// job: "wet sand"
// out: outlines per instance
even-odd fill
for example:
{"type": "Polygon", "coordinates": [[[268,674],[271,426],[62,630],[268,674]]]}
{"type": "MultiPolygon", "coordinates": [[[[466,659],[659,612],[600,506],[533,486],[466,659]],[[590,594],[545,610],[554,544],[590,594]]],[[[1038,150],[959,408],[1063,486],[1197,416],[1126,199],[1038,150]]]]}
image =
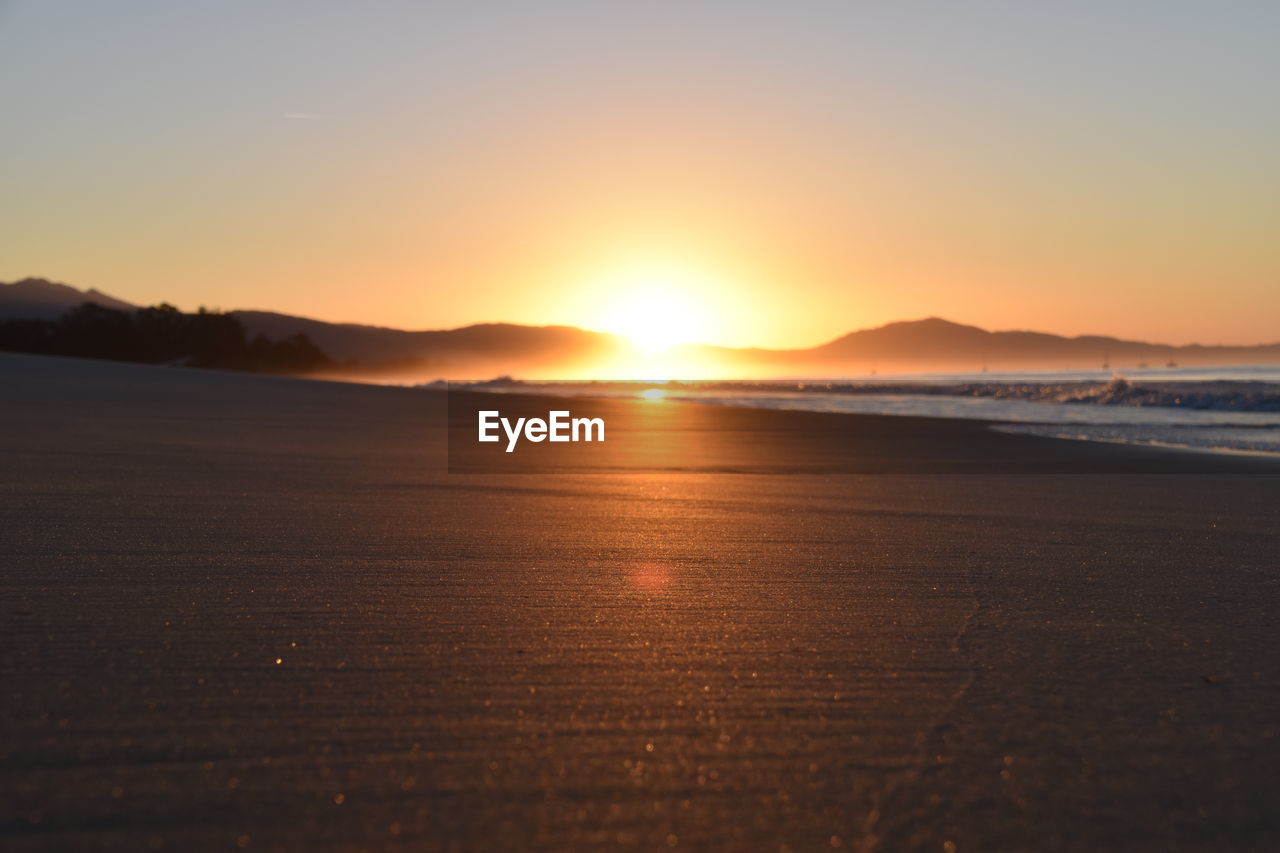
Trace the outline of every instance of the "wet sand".
{"type": "Polygon", "coordinates": [[[815,849],[1264,850],[1280,831],[1280,655],[1275,642],[1280,591],[1280,478],[1267,460],[1117,447],[993,433],[970,423],[611,402],[619,429],[646,421],[681,447],[680,464],[621,442],[579,474],[448,474],[444,394],[0,354],[0,637],[0,846],[7,850],[153,849],[815,849]]]}

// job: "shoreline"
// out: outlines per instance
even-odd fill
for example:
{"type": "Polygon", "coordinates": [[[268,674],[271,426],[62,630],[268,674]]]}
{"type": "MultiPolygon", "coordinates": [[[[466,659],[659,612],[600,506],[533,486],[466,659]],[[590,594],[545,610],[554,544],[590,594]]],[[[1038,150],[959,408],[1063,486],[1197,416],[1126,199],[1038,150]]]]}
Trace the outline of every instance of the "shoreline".
{"type": "Polygon", "coordinates": [[[1052,421],[1033,422],[892,413],[839,412],[776,408],[729,404],[711,404],[682,400],[642,400],[632,397],[566,397],[521,391],[494,391],[469,387],[453,392],[419,386],[382,384],[355,380],[223,370],[20,353],[0,353],[0,363],[8,361],[16,366],[24,362],[37,367],[42,364],[84,365],[87,372],[105,377],[128,375],[130,371],[141,371],[133,376],[151,376],[158,380],[161,376],[220,377],[224,381],[236,378],[257,378],[272,382],[304,383],[335,388],[355,387],[400,393],[446,396],[451,393],[558,400],[567,403],[582,400],[595,400],[613,403],[624,402],[645,406],[685,403],[695,408],[801,416],[816,415],[851,419],[851,423],[863,419],[881,419],[931,425],[938,429],[965,430],[974,425],[983,426],[990,434],[1090,446],[1188,455],[1203,458],[1256,460],[1264,466],[1262,473],[1280,469],[1280,452],[1201,447],[1169,443],[1114,440],[1100,438],[1004,432],[999,427],[1026,425],[1060,426],[1052,421]]]}
{"type": "Polygon", "coordinates": [[[456,473],[577,473],[627,470],[810,474],[865,473],[959,474],[1162,473],[1280,474],[1280,455],[1202,452],[1197,449],[1099,441],[1067,441],[1059,437],[999,431],[1000,422],[971,419],[780,409],[632,399],[498,393],[468,390],[444,392],[459,411],[451,414],[451,435],[465,450],[461,457],[451,444],[450,470],[456,473]],[[474,419],[470,413],[493,406],[495,398],[506,402],[501,411],[537,418],[556,408],[603,416],[611,423],[643,423],[647,432],[642,441],[619,444],[611,455],[607,444],[588,450],[575,448],[576,457],[542,444],[526,464],[470,448],[474,419]],[[751,435],[749,445],[731,437],[751,435]]]}
{"type": "MultiPolygon", "coordinates": [[[[1280,456],[1280,382],[1238,383],[1213,381],[1215,395],[1225,395],[1223,408],[1205,404],[1192,383],[1181,391],[1197,404],[1183,405],[1183,396],[1167,397],[1168,388],[1155,393],[1151,386],[1122,386],[1131,396],[1130,403],[1077,397],[1045,398],[1046,386],[1024,381],[989,381],[973,392],[971,383],[962,383],[949,390],[930,390],[930,386],[918,386],[839,382],[811,389],[800,383],[744,382],[692,381],[676,384],[656,382],[514,382],[508,385],[485,383],[431,383],[423,388],[440,387],[481,393],[558,396],[587,399],[639,399],[741,408],[966,420],[1011,427],[1008,431],[1106,443],[1186,449],[1197,452],[1241,453],[1280,456]],[[1232,430],[1254,430],[1253,447],[1230,443],[1232,430]],[[1276,389],[1274,394],[1258,393],[1258,388],[1276,389]],[[1113,434],[1087,435],[1089,431],[1113,434]],[[1153,392],[1162,402],[1152,402],[1153,392]]],[[[1055,383],[1050,389],[1062,395],[1064,386],[1102,388],[1108,383],[1090,382],[1055,383]]]]}
{"type": "MultiPolygon", "coordinates": [[[[1149,447],[1205,454],[1256,457],[1264,459],[1280,459],[1280,451],[1273,451],[1224,447],[1206,447],[1153,440],[1132,440],[1060,434],[1047,434],[1043,437],[1061,440],[1099,443],[1133,447],[1149,447]]],[[[1001,427],[1012,425],[1024,425],[1054,427],[1060,425],[1047,422],[1028,424],[1004,422],[992,422],[988,427],[1002,433],[1001,427]]]]}

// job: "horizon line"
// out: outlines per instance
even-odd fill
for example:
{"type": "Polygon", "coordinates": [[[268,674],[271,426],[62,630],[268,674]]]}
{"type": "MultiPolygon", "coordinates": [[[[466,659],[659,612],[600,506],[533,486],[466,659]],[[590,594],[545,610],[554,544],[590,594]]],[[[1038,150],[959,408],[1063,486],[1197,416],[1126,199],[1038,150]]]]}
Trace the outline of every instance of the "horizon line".
{"type": "MultiPolygon", "coordinates": [[[[856,334],[880,330],[897,325],[910,325],[934,321],[962,328],[974,329],[987,334],[1022,334],[1045,335],[1068,341],[1097,338],[1121,343],[1173,349],[1201,348],[1226,349],[1248,349],[1280,347],[1280,340],[1237,344],[1191,342],[1180,344],[1120,337],[1111,334],[1094,332],[1071,335],[1028,328],[1009,328],[999,329],[953,320],[937,315],[929,315],[921,318],[889,320],[878,325],[855,328],[816,344],[788,347],[771,347],[756,345],[736,346],[693,341],[676,344],[671,349],[694,347],[736,351],[758,351],[774,353],[800,352],[828,346],[856,334]]],[[[452,332],[482,326],[506,326],[537,329],[566,329],[623,340],[627,340],[627,335],[563,323],[526,323],[504,320],[478,320],[451,327],[411,328],[345,320],[333,320],[265,308],[225,308],[200,304],[197,309],[229,314],[238,313],[270,314],[323,324],[385,330],[411,334],[452,332]]],[[[83,294],[97,294],[132,306],[135,310],[155,306],[139,304],[92,286],[84,288],[40,276],[29,275],[9,282],[0,281],[0,287],[8,287],[28,282],[40,283],[67,288],[83,294]]],[[[158,304],[173,304],[165,300],[158,304]]]]}

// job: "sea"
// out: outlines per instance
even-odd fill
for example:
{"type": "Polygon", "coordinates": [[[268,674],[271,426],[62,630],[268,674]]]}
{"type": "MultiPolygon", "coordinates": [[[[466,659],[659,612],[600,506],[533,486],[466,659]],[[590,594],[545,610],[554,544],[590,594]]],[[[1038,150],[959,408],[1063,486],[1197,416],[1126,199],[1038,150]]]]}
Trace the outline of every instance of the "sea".
{"type": "Polygon", "coordinates": [[[944,373],[810,380],[645,382],[641,381],[527,382],[506,378],[474,383],[450,383],[488,391],[600,397],[633,397],[652,401],[824,412],[974,419],[990,422],[993,429],[1069,439],[1180,447],[1205,451],[1280,454],[1280,364],[1207,368],[1139,368],[1118,373],[1094,371],[974,373],[944,373]]]}

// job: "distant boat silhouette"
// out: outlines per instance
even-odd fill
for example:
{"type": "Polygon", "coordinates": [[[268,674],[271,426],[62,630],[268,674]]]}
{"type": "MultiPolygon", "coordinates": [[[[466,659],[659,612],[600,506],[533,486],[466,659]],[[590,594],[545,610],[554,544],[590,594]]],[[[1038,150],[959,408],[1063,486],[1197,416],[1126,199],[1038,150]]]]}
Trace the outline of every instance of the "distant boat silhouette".
{"type": "Polygon", "coordinates": [[[1165,367],[1170,368],[1177,368],[1179,364],[1175,361],[1170,360],[1165,367]]]}

